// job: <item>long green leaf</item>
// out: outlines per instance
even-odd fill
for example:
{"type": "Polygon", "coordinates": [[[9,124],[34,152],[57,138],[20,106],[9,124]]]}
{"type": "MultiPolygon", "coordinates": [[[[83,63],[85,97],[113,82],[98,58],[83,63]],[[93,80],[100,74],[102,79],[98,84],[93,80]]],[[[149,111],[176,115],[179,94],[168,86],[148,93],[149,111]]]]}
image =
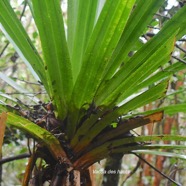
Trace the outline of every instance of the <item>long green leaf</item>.
{"type": "MultiPolygon", "coordinates": [[[[38,76],[45,87],[47,90],[47,83],[44,70],[44,66],[42,61],[37,51],[31,41],[25,30],[20,22],[17,17],[15,13],[7,0],[1,0],[0,3],[0,27],[6,36],[8,40],[12,43],[15,49],[19,55],[30,69],[32,68],[36,71],[33,74],[38,81],[38,76]]],[[[33,69],[32,72],[34,72],[33,69]]]]}
{"type": "Polygon", "coordinates": [[[122,147],[114,149],[113,152],[111,149],[111,153],[119,153],[124,151],[125,152],[129,152],[136,149],[136,150],[149,149],[149,150],[153,149],[157,149],[172,150],[185,150],[186,148],[186,146],[184,145],[165,145],[153,144],[151,145],[147,145],[135,147],[131,147],[131,146],[127,149],[124,148],[126,147],[122,147]]]}
{"type": "MultiPolygon", "coordinates": [[[[136,114],[129,116],[131,117],[135,117],[137,115],[147,115],[152,114],[156,112],[159,112],[164,111],[164,115],[165,114],[171,115],[176,114],[180,112],[186,113],[186,105],[185,103],[181,103],[179,104],[175,104],[167,106],[166,106],[159,108],[143,112],[140,112],[136,114]]],[[[126,118],[127,120],[127,117],[126,118]]]]}
{"type": "MultiPolygon", "coordinates": [[[[164,2],[162,1],[158,1],[154,0],[143,3],[145,1],[141,0],[137,3],[137,5],[132,14],[128,22],[118,45],[112,57],[112,67],[110,64],[110,68],[107,73],[105,77],[105,79],[109,79],[116,71],[120,64],[124,62],[125,64],[128,60],[128,54],[132,49],[132,48],[138,40],[138,39],[148,22],[150,22],[152,16],[156,11],[159,6],[164,2]]],[[[176,37],[177,40],[185,34],[185,26],[186,22],[185,18],[186,14],[186,6],[184,6],[175,14],[167,23],[164,27],[163,29],[167,32],[175,28],[180,28],[178,33],[176,37]]]]}
{"type": "Polygon", "coordinates": [[[67,33],[68,39],[68,44],[71,60],[72,65],[73,77],[74,81],[75,81],[79,73],[81,67],[82,59],[84,52],[88,42],[93,30],[96,20],[96,16],[98,5],[98,0],[90,0],[85,3],[84,0],[69,0],[68,3],[68,17],[67,21],[68,25],[67,33]]]}
{"type": "MultiPolygon", "coordinates": [[[[146,79],[148,79],[150,75],[150,78],[154,72],[155,71],[162,65],[170,60],[170,55],[172,51],[171,44],[173,47],[174,40],[168,40],[172,42],[167,42],[166,45],[162,45],[163,49],[161,47],[156,53],[155,51],[155,55],[152,56],[132,74],[130,76],[126,81],[123,86],[125,87],[129,87],[124,92],[119,95],[117,101],[116,99],[116,104],[119,104],[128,97],[132,95],[141,89],[145,88],[146,87],[154,85],[157,82],[148,81],[146,79]],[[144,83],[143,84],[144,78],[146,81],[146,83],[144,83]],[[162,57],[160,57],[162,53],[163,53],[162,57]],[[143,72],[143,73],[140,72],[144,71],[143,72]],[[134,78],[137,77],[139,78],[134,78]],[[148,82],[148,85],[147,83],[148,82]],[[147,86],[144,86],[145,85],[147,86]]],[[[159,81],[161,80],[163,79],[159,79],[159,81]]]]}
{"type": "Polygon", "coordinates": [[[60,160],[58,159],[60,158],[70,164],[71,164],[69,161],[65,152],[62,148],[60,143],[54,135],[37,125],[26,119],[13,113],[7,112],[7,124],[13,127],[15,127],[31,135],[35,138],[43,143],[44,143],[56,160],[60,160]]]}
{"type": "Polygon", "coordinates": [[[75,34],[77,22],[78,14],[79,0],[69,0],[68,3],[68,8],[67,17],[68,15],[67,24],[68,27],[67,34],[68,32],[67,36],[67,40],[70,57],[72,55],[74,46],[75,34]]]}
{"type": "Polygon", "coordinates": [[[60,119],[64,119],[67,114],[68,106],[71,95],[72,89],[72,72],[66,40],[63,21],[60,4],[60,0],[46,0],[40,1],[36,0],[32,0],[33,6],[34,16],[37,27],[38,28],[42,46],[44,58],[45,67],[45,71],[47,75],[47,79],[48,81],[51,99],[56,107],[57,114],[60,119]]]}

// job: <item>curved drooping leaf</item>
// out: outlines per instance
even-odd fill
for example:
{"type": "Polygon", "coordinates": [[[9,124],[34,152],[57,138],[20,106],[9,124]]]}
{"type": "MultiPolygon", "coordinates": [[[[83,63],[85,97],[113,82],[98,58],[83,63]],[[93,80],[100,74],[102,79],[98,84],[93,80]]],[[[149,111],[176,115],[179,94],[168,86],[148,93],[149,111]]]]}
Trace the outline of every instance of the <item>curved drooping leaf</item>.
{"type": "Polygon", "coordinates": [[[12,43],[15,49],[19,55],[30,69],[32,68],[36,71],[31,70],[31,72],[35,72],[33,74],[36,79],[41,81],[44,85],[47,90],[47,86],[48,87],[45,75],[43,62],[28,35],[20,22],[17,17],[15,13],[7,0],[1,0],[0,3],[0,27],[8,40],[12,43]],[[37,78],[39,77],[40,79],[37,78]]]}
{"type": "Polygon", "coordinates": [[[57,115],[60,119],[64,119],[66,117],[68,110],[68,105],[70,100],[72,89],[72,72],[70,60],[66,40],[64,26],[63,19],[61,11],[60,2],[59,0],[52,0],[54,1],[48,0],[44,1],[32,0],[33,6],[34,17],[39,33],[41,41],[44,58],[45,68],[47,79],[49,85],[50,97],[54,104],[56,108],[57,115]]]}
{"type": "Polygon", "coordinates": [[[13,113],[7,112],[7,124],[13,127],[15,127],[29,134],[36,139],[41,142],[44,143],[56,160],[60,160],[58,159],[61,158],[61,160],[67,163],[71,164],[69,161],[65,152],[62,148],[60,144],[60,143],[55,136],[46,130],[28,120],[18,115],[13,113]]]}

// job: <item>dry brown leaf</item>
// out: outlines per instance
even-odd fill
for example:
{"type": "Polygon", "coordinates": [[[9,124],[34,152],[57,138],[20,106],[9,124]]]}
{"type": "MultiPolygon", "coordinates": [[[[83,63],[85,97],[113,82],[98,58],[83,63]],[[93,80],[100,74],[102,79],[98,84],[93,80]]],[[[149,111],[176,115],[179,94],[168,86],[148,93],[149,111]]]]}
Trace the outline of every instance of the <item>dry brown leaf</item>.
{"type": "Polygon", "coordinates": [[[6,124],[7,115],[6,112],[2,112],[4,113],[0,114],[0,156],[2,152],[2,147],[3,143],[4,135],[6,124]]]}

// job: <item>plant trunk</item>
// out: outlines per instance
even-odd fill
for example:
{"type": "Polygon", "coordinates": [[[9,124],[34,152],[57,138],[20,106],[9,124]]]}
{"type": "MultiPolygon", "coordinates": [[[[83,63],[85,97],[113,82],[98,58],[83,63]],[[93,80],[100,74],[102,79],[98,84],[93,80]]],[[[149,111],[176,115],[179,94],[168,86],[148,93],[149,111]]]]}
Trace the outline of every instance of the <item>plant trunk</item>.
{"type": "Polygon", "coordinates": [[[51,186],[79,186],[81,185],[80,180],[80,172],[77,170],[73,170],[75,171],[67,172],[64,174],[60,173],[60,172],[55,175],[50,185],[51,186]]]}
{"type": "Polygon", "coordinates": [[[120,176],[118,172],[121,170],[121,166],[122,162],[123,153],[121,154],[117,154],[110,156],[112,157],[107,158],[106,164],[105,167],[105,172],[102,183],[102,186],[109,186],[111,185],[116,186],[118,185],[120,176]]]}

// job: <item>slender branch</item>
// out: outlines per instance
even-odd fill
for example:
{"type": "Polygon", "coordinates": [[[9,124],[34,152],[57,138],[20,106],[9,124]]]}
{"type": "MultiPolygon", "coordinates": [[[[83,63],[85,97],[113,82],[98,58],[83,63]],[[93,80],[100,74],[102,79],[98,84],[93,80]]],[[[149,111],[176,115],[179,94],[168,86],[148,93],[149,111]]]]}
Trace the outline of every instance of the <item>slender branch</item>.
{"type": "Polygon", "coordinates": [[[153,37],[157,34],[149,32],[145,34],[145,35],[149,37],[153,37]]]}
{"type": "Polygon", "coordinates": [[[180,39],[177,41],[186,42],[186,38],[181,38],[183,39],[180,39]]]}
{"type": "Polygon", "coordinates": [[[41,86],[41,83],[36,82],[38,83],[35,82],[32,82],[21,79],[14,77],[14,79],[28,84],[38,85],[41,86]]]}
{"type": "Polygon", "coordinates": [[[172,58],[173,58],[185,64],[186,64],[186,61],[175,56],[172,56],[172,58]]]}
{"type": "Polygon", "coordinates": [[[139,155],[135,153],[132,153],[135,155],[141,160],[144,162],[153,169],[165,178],[169,180],[171,182],[177,185],[178,186],[182,186],[182,185],[169,177],[163,173],[155,167],[152,165],[139,155]]]}
{"type": "Polygon", "coordinates": [[[27,0],[25,0],[24,6],[22,12],[20,16],[20,21],[24,15],[27,5],[28,1],[27,3],[27,0]]]}
{"type": "Polygon", "coordinates": [[[0,54],[0,58],[1,57],[6,49],[9,45],[9,41],[4,47],[1,52],[0,54]]]}
{"type": "MultiPolygon", "coordinates": [[[[24,95],[29,95],[27,96],[32,95],[33,96],[42,94],[46,94],[46,92],[42,92],[32,93],[25,93],[19,92],[16,92],[12,93],[6,93],[4,94],[11,95],[15,95],[19,94],[24,95]]],[[[0,93],[0,95],[1,95],[5,93],[0,93]]]]}
{"type": "Polygon", "coordinates": [[[17,160],[27,158],[31,157],[29,156],[31,155],[27,153],[23,153],[25,154],[22,154],[15,156],[1,159],[0,161],[0,165],[2,165],[2,164],[17,160]]]}
{"type": "Polygon", "coordinates": [[[174,45],[183,52],[186,53],[186,50],[178,45],[179,44],[174,45]]]}
{"type": "Polygon", "coordinates": [[[37,158],[37,156],[34,152],[30,157],[28,161],[28,163],[26,167],[25,173],[23,179],[22,185],[26,186],[29,185],[29,181],[32,174],[33,169],[35,165],[37,158]]]}
{"type": "Polygon", "coordinates": [[[160,30],[160,28],[158,27],[156,27],[149,25],[146,27],[155,29],[160,30]]]}
{"type": "Polygon", "coordinates": [[[137,171],[141,164],[141,161],[139,160],[134,168],[125,179],[122,184],[123,186],[125,182],[137,171]]]}
{"type": "Polygon", "coordinates": [[[171,19],[171,17],[157,13],[154,15],[162,17],[169,19],[171,19]]]}

